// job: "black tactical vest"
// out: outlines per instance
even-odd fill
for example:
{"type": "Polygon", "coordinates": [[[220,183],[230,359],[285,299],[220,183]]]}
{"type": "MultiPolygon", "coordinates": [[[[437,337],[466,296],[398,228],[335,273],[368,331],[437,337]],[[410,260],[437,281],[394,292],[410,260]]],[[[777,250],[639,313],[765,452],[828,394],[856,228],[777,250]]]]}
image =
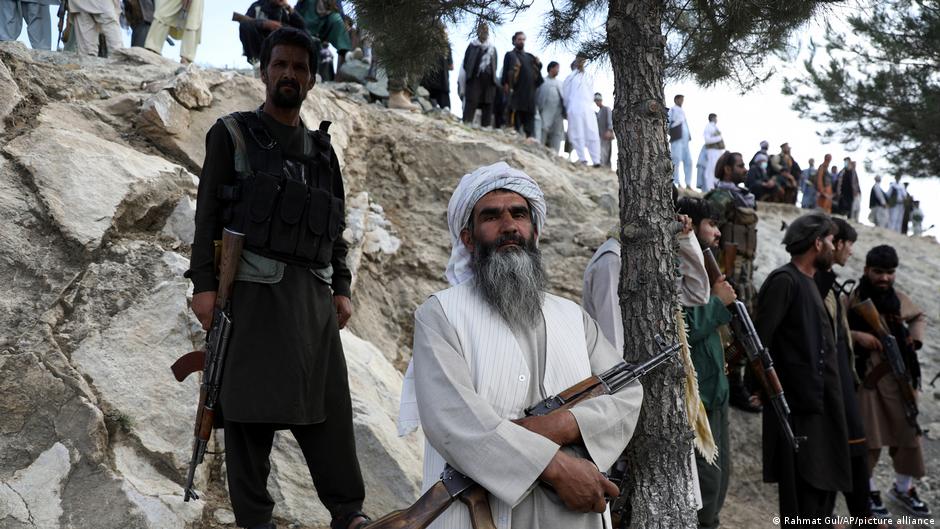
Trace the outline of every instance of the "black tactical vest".
{"type": "Polygon", "coordinates": [[[328,121],[322,122],[318,131],[306,131],[302,158],[287,157],[277,142],[263,124],[259,109],[251,112],[236,112],[220,118],[230,134],[235,149],[234,160],[236,179],[234,185],[220,187],[218,197],[226,203],[225,222],[228,228],[245,235],[245,248],[253,252],[280,261],[315,269],[327,267],[331,263],[333,243],[340,236],[344,223],[344,201],[333,194],[333,176],[330,167],[331,153],[328,121]]]}

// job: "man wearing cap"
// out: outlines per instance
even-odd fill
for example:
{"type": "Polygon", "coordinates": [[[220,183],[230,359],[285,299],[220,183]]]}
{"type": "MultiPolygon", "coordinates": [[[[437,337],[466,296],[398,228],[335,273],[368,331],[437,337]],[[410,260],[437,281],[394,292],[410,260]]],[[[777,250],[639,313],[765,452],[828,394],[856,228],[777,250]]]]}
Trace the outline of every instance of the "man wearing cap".
{"type": "MultiPolygon", "coordinates": [[[[610,528],[604,496],[616,496],[619,490],[598,470],[610,468],[633,434],[643,396],[639,383],[615,394],[594,398],[564,413],[522,419],[525,408],[619,362],[622,358],[604,338],[595,322],[576,304],[546,292],[548,284],[538,245],[546,217],[545,200],[537,184],[527,175],[502,162],[480,168],[462,178],[448,205],[448,223],[453,251],[445,273],[451,288],[435,293],[416,310],[413,359],[405,379],[399,427],[401,434],[421,425],[425,435],[424,489],[436,483],[446,462],[489,490],[492,513],[497,528],[610,528]],[[581,444],[590,459],[575,457],[569,445],[581,444]]],[[[469,510],[458,502],[447,509],[430,527],[471,528],[469,510]]]]}
{"type": "Polygon", "coordinates": [[[772,407],[766,407],[763,416],[763,473],[765,482],[778,483],[780,516],[785,527],[790,517],[824,518],[832,514],[837,491],[851,490],[850,460],[847,449],[848,436],[835,340],[827,311],[814,278],[817,269],[831,268],[834,251],[833,238],[836,228],[830,218],[822,213],[811,213],[798,218],[788,227],[783,241],[792,261],[771,272],[760,289],[755,325],[763,344],[768,348],[790,408],[790,420],[794,435],[804,438],[795,452],[780,429],[772,407]]]}
{"type": "Polygon", "coordinates": [[[888,227],[889,222],[888,201],[887,196],[881,186],[882,179],[881,175],[875,175],[874,182],[870,192],[869,205],[870,210],[869,219],[875,226],[882,227],[888,227]]]}
{"type": "Polygon", "coordinates": [[[612,148],[612,142],[614,135],[612,117],[612,109],[603,104],[603,96],[599,93],[594,93],[594,101],[598,108],[596,113],[600,145],[601,146],[600,165],[612,168],[611,158],[612,148]]]}
{"type": "MultiPolygon", "coordinates": [[[[884,368],[883,345],[863,319],[851,310],[847,316],[856,352],[856,368],[863,382],[858,391],[860,410],[865,421],[869,469],[873,473],[883,447],[888,447],[896,475],[895,482],[889,491],[889,496],[912,515],[929,515],[930,509],[918,496],[912,480],[926,476],[921,434],[906,420],[901,393],[889,370],[884,368]]],[[[849,300],[849,307],[868,299],[872,301],[896,340],[908,374],[909,382],[915,390],[920,388],[921,376],[917,352],[922,348],[926,329],[926,318],[922,310],[905,294],[894,288],[895,274],[899,264],[898,255],[892,246],[883,245],[872,248],[867,255],[863,275],[849,300]]],[[[876,514],[886,515],[887,511],[882,503],[879,489],[873,481],[870,485],[872,509],[876,514]]]]}
{"type": "Polygon", "coordinates": [[[720,131],[717,127],[717,114],[711,113],[708,117],[708,123],[704,130],[704,140],[707,158],[705,168],[703,185],[701,191],[706,192],[712,189],[715,184],[715,169],[718,159],[725,151],[725,145],[720,131]]]}

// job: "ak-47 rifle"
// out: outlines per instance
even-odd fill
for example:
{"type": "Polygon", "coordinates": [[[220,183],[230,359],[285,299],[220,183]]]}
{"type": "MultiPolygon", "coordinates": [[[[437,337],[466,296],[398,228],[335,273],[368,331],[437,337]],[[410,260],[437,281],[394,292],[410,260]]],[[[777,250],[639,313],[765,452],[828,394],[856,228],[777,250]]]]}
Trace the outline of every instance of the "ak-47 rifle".
{"type": "Polygon", "coordinates": [[[61,0],[57,11],[58,23],[57,27],[58,31],[58,37],[56,47],[57,51],[62,42],[63,34],[67,27],[67,21],[69,9],[68,0],[61,0]]]}
{"type": "MultiPolygon", "coordinates": [[[[767,348],[763,346],[745,306],[742,302],[737,300],[727,307],[733,315],[730,324],[733,341],[731,346],[737,354],[743,353],[747,358],[753,372],[759,381],[765,393],[772,404],[780,426],[788,442],[796,453],[799,449],[799,443],[806,438],[795,436],[789,422],[790,411],[781,385],[774,368],[772,359],[767,348]]],[[[705,248],[703,252],[710,283],[714,284],[722,277],[717,273],[718,265],[710,248],[705,248]]]]}
{"type": "MultiPolygon", "coordinates": [[[[884,353],[884,360],[900,391],[906,420],[916,431],[920,436],[923,432],[916,419],[919,413],[913,388],[907,372],[906,366],[895,337],[889,332],[886,324],[871,299],[867,299],[852,306],[852,310],[856,312],[868,325],[875,333],[883,345],[884,353]]],[[[885,369],[883,364],[872,368],[876,370],[885,369]]]]}
{"type": "Polygon", "coordinates": [[[222,372],[232,330],[231,309],[231,297],[234,281],[244,242],[244,235],[225,229],[223,233],[219,275],[219,283],[211,327],[207,333],[206,344],[203,349],[188,353],[179,358],[171,367],[175,378],[181,383],[189,374],[202,370],[203,374],[195,422],[194,433],[193,450],[184,489],[184,500],[200,499],[193,487],[196,468],[202,463],[213,428],[214,414],[218,401],[222,379],[222,372]]]}
{"type": "MultiPolygon", "coordinates": [[[[369,524],[369,529],[424,529],[457,500],[466,504],[470,511],[472,529],[495,529],[489,504],[487,491],[473,480],[447,464],[440,480],[411,506],[403,510],[393,512],[369,524]]],[[[569,409],[591,398],[616,393],[666,361],[680,349],[679,344],[668,345],[658,334],[655,339],[661,352],[641,364],[637,365],[621,362],[603,373],[588,378],[554,396],[549,397],[525,410],[525,416],[541,416],[569,409]]]]}

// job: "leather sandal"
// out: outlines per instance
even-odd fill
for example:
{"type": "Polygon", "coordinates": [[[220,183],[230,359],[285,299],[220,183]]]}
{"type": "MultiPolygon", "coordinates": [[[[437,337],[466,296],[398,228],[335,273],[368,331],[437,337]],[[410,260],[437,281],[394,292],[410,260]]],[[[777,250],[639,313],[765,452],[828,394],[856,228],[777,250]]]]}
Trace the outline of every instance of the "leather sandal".
{"type": "Polygon", "coordinates": [[[364,513],[360,511],[355,511],[333,519],[330,525],[330,529],[360,529],[365,527],[371,523],[372,519],[364,513]],[[349,524],[355,519],[360,517],[365,519],[361,521],[356,525],[350,528],[349,524]]]}

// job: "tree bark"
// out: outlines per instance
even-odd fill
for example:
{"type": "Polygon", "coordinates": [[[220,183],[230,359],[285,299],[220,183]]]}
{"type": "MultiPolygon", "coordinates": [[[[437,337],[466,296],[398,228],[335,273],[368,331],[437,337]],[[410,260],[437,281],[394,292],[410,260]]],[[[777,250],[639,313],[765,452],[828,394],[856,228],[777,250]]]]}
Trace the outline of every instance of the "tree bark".
{"type": "MultiPolygon", "coordinates": [[[[669,342],[676,339],[675,310],[677,306],[677,245],[674,230],[675,211],[672,199],[672,172],[666,128],[666,109],[664,105],[664,80],[665,40],[662,34],[663,0],[610,0],[607,33],[615,86],[614,127],[619,146],[618,166],[622,251],[622,266],[619,293],[624,320],[625,358],[629,361],[645,360],[657,352],[654,336],[661,333],[669,342]]],[[[697,526],[691,468],[692,434],[682,400],[685,391],[682,364],[675,361],[647,376],[644,381],[644,400],[637,429],[627,451],[628,470],[623,486],[630,506],[629,527],[671,529],[697,526]]]]}

